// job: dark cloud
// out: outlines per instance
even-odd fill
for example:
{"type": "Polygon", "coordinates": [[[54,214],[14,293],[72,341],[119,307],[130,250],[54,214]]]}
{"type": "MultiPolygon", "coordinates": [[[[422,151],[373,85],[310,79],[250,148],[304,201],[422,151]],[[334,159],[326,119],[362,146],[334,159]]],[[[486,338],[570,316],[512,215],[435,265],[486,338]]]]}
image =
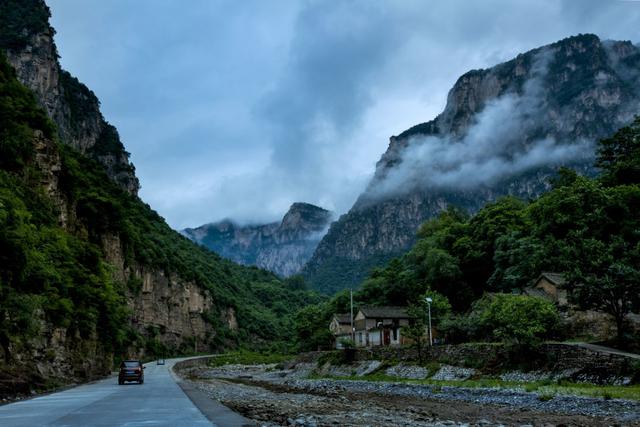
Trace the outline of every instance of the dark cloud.
{"type": "Polygon", "coordinates": [[[175,227],[192,226],[230,216],[240,221],[265,221],[280,217],[293,200],[317,203],[340,213],[348,209],[373,173],[375,163],[386,148],[389,136],[433,117],[445,106],[446,94],[459,75],[472,68],[488,67],[529,49],[578,33],[594,32],[603,38],[640,40],[640,3],[617,1],[496,0],[388,1],[289,1],[137,0],[49,0],[63,65],[91,87],[101,99],[106,117],[118,127],[135,164],[143,186],[141,195],[175,227]]]}

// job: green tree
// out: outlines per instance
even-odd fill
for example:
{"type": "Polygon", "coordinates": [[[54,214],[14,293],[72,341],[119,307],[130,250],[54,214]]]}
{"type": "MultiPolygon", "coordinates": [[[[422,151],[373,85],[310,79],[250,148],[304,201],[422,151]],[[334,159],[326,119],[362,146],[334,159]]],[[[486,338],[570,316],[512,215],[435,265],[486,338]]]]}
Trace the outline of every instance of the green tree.
{"type": "Polygon", "coordinates": [[[605,242],[595,239],[585,239],[580,242],[579,248],[572,248],[574,252],[586,257],[575,264],[573,269],[569,274],[569,279],[572,289],[572,300],[584,308],[589,308],[610,314],[615,320],[617,332],[617,339],[620,343],[625,337],[626,328],[625,319],[630,312],[640,312],[640,244],[630,245],[628,241],[616,236],[609,242],[605,242]]]}
{"type": "Polygon", "coordinates": [[[330,318],[333,313],[329,312],[324,304],[319,304],[306,307],[300,310],[295,314],[294,321],[294,325],[297,343],[299,351],[312,351],[321,348],[327,348],[331,346],[333,337],[329,329],[330,318]]]}
{"type": "Polygon", "coordinates": [[[518,231],[514,231],[498,238],[496,242],[496,250],[494,256],[494,270],[487,282],[488,288],[493,291],[508,292],[515,290],[520,290],[532,284],[535,279],[541,272],[546,270],[545,266],[548,262],[544,245],[539,238],[530,236],[518,231]]]}
{"type": "Polygon", "coordinates": [[[554,304],[543,298],[509,294],[494,294],[479,301],[475,308],[479,313],[479,320],[481,327],[491,336],[509,344],[529,346],[539,344],[543,339],[548,338],[554,333],[559,323],[559,315],[554,304]]]}
{"type": "Polygon", "coordinates": [[[600,141],[596,166],[602,169],[602,181],[608,185],[615,185],[636,184],[640,183],[640,116],[637,116],[632,124],[617,131],[613,136],[600,141]]]}
{"type": "Polygon", "coordinates": [[[425,348],[429,343],[426,320],[425,322],[424,308],[420,305],[411,305],[407,310],[408,315],[412,318],[410,324],[402,327],[401,332],[402,335],[411,341],[411,347],[415,348],[420,362],[422,362],[425,348]]]}

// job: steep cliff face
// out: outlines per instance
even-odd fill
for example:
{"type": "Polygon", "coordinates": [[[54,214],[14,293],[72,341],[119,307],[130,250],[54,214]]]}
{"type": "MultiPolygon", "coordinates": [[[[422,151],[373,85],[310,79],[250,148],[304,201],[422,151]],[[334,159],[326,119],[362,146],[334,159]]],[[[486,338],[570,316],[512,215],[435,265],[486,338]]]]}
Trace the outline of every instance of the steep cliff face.
{"type": "Polygon", "coordinates": [[[294,203],[280,222],[260,225],[239,226],[228,220],[205,225],[192,229],[183,230],[183,234],[189,238],[226,258],[245,265],[254,265],[272,271],[281,276],[286,277],[298,272],[311,256],[333,217],[331,212],[316,206],[305,203],[294,203]]]}
{"type": "Polygon", "coordinates": [[[129,155],[124,148],[114,127],[107,123],[100,111],[98,99],[93,92],[66,71],[62,70],[58,61],[58,54],[53,38],[55,32],[48,23],[49,11],[43,0],[28,0],[22,1],[4,0],[0,5],[0,47],[15,70],[18,79],[35,93],[38,102],[56,124],[62,142],[93,158],[102,164],[110,178],[129,193],[136,195],[140,186],[133,166],[129,161],[129,155]]]}
{"type": "Polygon", "coordinates": [[[138,185],[115,128],[104,121],[93,93],[58,67],[46,5],[41,0],[0,0],[0,205],[0,395],[26,393],[66,382],[83,380],[108,373],[117,357],[139,357],[193,351],[211,351],[249,342],[253,345],[283,341],[290,337],[290,314],[284,307],[304,305],[315,300],[312,294],[287,288],[274,274],[260,269],[240,266],[204,249],[172,230],[164,220],[136,196],[138,185]]]}
{"type": "Polygon", "coordinates": [[[638,95],[640,91],[640,49],[629,42],[600,41],[596,35],[581,35],[527,52],[510,61],[485,70],[473,70],[460,77],[449,93],[445,110],[433,120],[416,126],[390,139],[389,147],[377,164],[374,178],[349,212],[334,223],[303,270],[304,274],[318,290],[330,292],[359,283],[371,268],[405,251],[415,240],[415,233],[420,224],[452,204],[473,213],[488,201],[507,194],[531,199],[550,187],[549,180],[561,166],[571,167],[587,174],[593,173],[594,142],[630,122],[639,111],[638,95]]]}

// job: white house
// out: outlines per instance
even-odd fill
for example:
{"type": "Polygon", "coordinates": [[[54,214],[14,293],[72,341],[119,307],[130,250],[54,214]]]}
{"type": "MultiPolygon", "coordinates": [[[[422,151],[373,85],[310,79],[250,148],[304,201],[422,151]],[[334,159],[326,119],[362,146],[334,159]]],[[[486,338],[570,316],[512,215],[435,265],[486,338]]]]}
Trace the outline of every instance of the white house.
{"type": "Polygon", "coordinates": [[[406,307],[382,306],[383,307],[365,306],[359,309],[357,314],[354,319],[355,335],[355,343],[356,347],[363,347],[401,345],[406,343],[401,331],[401,327],[409,325],[411,317],[407,313],[406,307]]]}

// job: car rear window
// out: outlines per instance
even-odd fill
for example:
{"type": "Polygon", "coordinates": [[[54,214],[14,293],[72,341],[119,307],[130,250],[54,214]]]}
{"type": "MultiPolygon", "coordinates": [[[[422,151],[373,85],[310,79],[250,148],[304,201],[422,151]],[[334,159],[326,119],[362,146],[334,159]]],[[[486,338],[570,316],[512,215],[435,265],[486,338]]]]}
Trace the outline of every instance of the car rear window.
{"type": "Polygon", "coordinates": [[[131,368],[139,367],[140,366],[140,362],[138,361],[124,361],[123,364],[124,367],[131,368]]]}

